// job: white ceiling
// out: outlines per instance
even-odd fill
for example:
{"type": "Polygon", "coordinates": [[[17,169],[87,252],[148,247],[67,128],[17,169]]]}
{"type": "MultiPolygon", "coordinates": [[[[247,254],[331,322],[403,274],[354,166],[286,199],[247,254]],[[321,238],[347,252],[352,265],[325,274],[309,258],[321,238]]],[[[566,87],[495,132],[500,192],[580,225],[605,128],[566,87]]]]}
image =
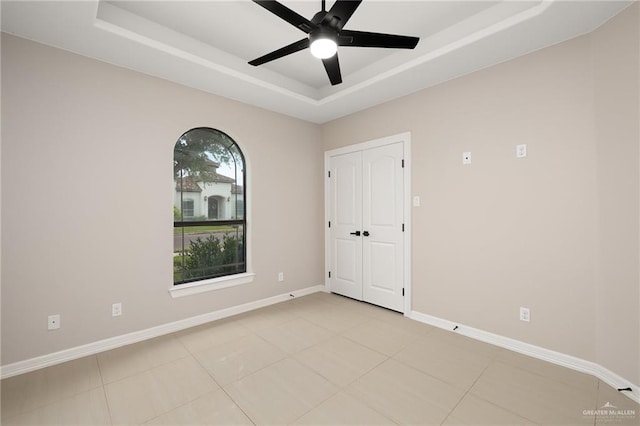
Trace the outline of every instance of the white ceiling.
{"type": "MultiPolygon", "coordinates": [[[[330,85],[321,62],[305,50],[258,67],[247,65],[248,61],[302,38],[305,34],[249,0],[221,1],[109,1],[102,0],[55,1],[1,0],[1,25],[2,31],[247,103],[317,123],[325,122],[592,31],[629,5],[633,1],[568,1],[564,0],[498,1],[394,1],[364,0],[345,28],[353,30],[393,33],[421,37],[415,50],[378,49],[347,47],[338,49],[344,83],[336,86],[330,85]]],[[[320,9],[320,0],[291,1],[281,0],[283,4],[309,19],[320,9]]],[[[334,2],[327,0],[327,10],[334,2]]]]}

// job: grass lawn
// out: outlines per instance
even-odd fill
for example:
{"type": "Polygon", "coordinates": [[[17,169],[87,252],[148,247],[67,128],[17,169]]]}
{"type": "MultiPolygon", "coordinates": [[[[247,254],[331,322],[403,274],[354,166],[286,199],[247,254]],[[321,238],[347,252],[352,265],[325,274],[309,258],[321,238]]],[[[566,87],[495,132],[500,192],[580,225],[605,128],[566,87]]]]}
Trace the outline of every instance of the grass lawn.
{"type": "Polygon", "coordinates": [[[178,228],[174,228],[174,235],[180,235],[183,229],[186,234],[194,234],[214,232],[230,232],[235,230],[236,228],[229,226],[219,226],[214,225],[210,226],[198,226],[178,228]]]}

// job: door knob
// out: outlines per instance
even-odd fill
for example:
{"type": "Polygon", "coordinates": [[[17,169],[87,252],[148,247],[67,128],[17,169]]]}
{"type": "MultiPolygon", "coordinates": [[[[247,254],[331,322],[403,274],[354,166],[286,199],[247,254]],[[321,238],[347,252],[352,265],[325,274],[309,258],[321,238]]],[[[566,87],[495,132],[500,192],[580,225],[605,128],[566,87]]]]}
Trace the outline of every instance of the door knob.
{"type": "Polygon", "coordinates": [[[361,234],[361,232],[359,231],[354,231],[356,232],[351,232],[350,235],[360,236],[361,234]]]}
{"type": "Polygon", "coordinates": [[[367,231],[364,231],[363,234],[363,236],[367,237],[368,236],[371,234],[367,231]]]}

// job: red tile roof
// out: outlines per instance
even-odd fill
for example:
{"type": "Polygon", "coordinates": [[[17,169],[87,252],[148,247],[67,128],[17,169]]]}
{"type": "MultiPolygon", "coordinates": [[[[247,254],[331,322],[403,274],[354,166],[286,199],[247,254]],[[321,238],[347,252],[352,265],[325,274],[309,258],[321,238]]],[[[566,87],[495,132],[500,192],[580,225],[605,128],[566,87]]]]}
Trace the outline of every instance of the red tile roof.
{"type": "Polygon", "coordinates": [[[182,182],[178,179],[176,186],[176,191],[189,192],[202,192],[202,190],[198,184],[190,177],[183,177],[182,182]]]}

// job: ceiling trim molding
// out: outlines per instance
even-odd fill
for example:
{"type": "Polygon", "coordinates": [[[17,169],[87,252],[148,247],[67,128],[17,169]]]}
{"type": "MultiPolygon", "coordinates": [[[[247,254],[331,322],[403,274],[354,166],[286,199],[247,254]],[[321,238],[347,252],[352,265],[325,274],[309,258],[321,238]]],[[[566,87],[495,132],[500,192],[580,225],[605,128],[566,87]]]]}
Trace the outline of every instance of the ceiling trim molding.
{"type": "Polygon", "coordinates": [[[328,104],[338,99],[365,89],[375,84],[426,63],[465,47],[517,25],[537,17],[545,12],[556,0],[543,0],[542,2],[531,8],[496,23],[490,26],[474,32],[458,40],[452,42],[440,48],[430,51],[423,55],[359,83],[333,94],[326,96],[319,101],[320,105],[328,104]]]}
{"type": "Polygon", "coordinates": [[[262,87],[266,89],[312,105],[319,105],[317,100],[294,91],[284,88],[283,87],[246,74],[204,58],[199,55],[191,53],[179,48],[172,46],[129,29],[115,23],[117,19],[118,14],[123,14],[134,15],[115,6],[101,1],[93,25],[99,29],[105,31],[170,55],[193,63],[240,80],[262,87]]]}
{"type": "MultiPolygon", "coordinates": [[[[432,1],[394,2],[389,0],[362,10],[363,22],[384,23],[388,12],[397,17],[413,13],[407,20],[406,29],[422,38],[413,51],[383,52],[379,55],[368,52],[344,53],[344,83],[335,87],[320,79],[321,71],[300,55],[286,59],[284,63],[255,68],[247,65],[247,57],[289,37],[286,26],[270,24],[261,8],[254,7],[249,0],[195,3],[190,7],[172,3],[151,2],[113,3],[107,0],[61,1],[24,1],[0,1],[2,31],[24,38],[260,108],[319,124],[407,95],[591,32],[632,4],[634,0],[590,1],[532,0],[523,1],[491,0],[482,7],[468,8],[465,3],[432,1]],[[247,19],[244,26],[232,25],[239,16],[247,19]]],[[[311,7],[292,0],[280,0],[308,13],[311,7]]],[[[389,31],[398,32],[406,25],[393,21],[389,31]]]]}
{"type": "MultiPolygon", "coordinates": [[[[99,2],[94,23],[94,27],[175,57],[226,75],[239,80],[304,103],[314,107],[320,107],[367,89],[372,86],[441,57],[512,27],[537,17],[545,12],[556,0],[541,0],[541,2],[524,11],[518,13],[449,43],[442,47],[429,51],[418,57],[360,82],[324,96],[317,89],[306,87],[318,94],[315,98],[247,74],[207,59],[202,56],[168,44],[157,39],[151,38],[115,22],[134,19],[137,21],[145,19],[103,1],[99,2]]],[[[170,30],[163,27],[166,32],[170,30]]]]}

